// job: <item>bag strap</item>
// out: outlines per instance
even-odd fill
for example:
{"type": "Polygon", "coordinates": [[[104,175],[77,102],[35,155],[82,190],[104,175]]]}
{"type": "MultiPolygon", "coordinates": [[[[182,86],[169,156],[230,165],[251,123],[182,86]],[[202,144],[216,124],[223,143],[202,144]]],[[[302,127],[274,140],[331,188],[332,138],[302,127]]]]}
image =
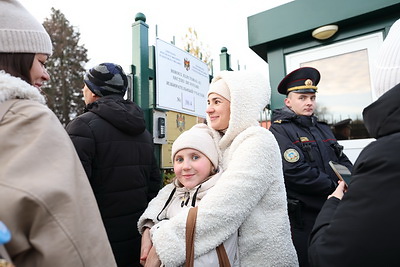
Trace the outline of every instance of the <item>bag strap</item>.
{"type": "Polygon", "coordinates": [[[13,104],[19,100],[21,99],[10,99],[12,100],[8,100],[0,104],[0,122],[1,122],[5,114],[10,109],[13,104]]]}
{"type": "MultiPolygon", "coordinates": [[[[186,226],[186,260],[185,267],[193,267],[194,265],[194,238],[195,232],[196,222],[198,207],[195,207],[190,209],[187,217],[186,226]]],[[[216,249],[217,254],[220,267],[231,267],[226,251],[222,242],[216,249]]]]}
{"type": "Polygon", "coordinates": [[[222,242],[216,249],[218,257],[219,263],[220,266],[225,267],[231,267],[228,256],[227,255],[226,251],[222,242]]]}
{"type": "Polygon", "coordinates": [[[196,223],[197,212],[198,208],[194,207],[195,208],[190,208],[187,218],[186,225],[186,260],[185,267],[193,267],[194,263],[194,238],[196,223]]]}

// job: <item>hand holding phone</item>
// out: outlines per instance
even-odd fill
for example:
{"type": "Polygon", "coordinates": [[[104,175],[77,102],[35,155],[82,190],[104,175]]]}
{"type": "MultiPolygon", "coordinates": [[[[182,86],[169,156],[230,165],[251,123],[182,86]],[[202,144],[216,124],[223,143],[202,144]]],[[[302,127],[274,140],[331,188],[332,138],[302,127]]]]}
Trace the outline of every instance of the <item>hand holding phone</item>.
{"type": "Polygon", "coordinates": [[[329,161],[329,164],[339,179],[343,181],[347,187],[349,185],[351,178],[351,171],[345,166],[341,164],[337,163],[333,161],[329,161]]]}

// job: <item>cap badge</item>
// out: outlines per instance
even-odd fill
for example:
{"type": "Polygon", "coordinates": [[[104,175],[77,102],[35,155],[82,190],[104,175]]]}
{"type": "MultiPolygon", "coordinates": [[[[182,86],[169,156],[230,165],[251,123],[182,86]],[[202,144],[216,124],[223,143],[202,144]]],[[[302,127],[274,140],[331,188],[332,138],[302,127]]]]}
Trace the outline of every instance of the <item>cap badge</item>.
{"type": "Polygon", "coordinates": [[[312,86],[313,84],[312,80],[311,79],[307,79],[305,82],[305,85],[308,86],[312,86]]]}

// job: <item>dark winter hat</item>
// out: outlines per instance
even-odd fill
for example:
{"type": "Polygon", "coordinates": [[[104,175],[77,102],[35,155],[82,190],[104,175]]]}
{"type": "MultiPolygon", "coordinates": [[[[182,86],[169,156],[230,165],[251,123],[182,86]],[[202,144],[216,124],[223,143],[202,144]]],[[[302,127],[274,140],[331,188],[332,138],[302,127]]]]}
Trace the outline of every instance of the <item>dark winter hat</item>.
{"type": "Polygon", "coordinates": [[[278,86],[278,92],[281,94],[287,95],[291,92],[304,93],[315,93],[317,90],[317,85],[320,80],[320,74],[318,70],[314,68],[310,67],[304,67],[295,70],[290,73],[282,80],[278,86]]]}
{"type": "Polygon", "coordinates": [[[123,70],[121,66],[111,63],[102,63],[92,68],[85,74],[84,78],[84,82],[93,93],[100,97],[113,94],[120,95],[124,95],[127,89],[128,83],[127,77],[123,70]]]}

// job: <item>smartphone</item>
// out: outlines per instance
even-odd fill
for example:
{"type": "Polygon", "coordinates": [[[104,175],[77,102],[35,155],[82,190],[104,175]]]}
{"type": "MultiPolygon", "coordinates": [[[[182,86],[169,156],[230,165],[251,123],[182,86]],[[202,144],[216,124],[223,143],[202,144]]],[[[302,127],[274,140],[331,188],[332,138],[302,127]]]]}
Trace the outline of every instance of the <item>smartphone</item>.
{"type": "Polygon", "coordinates": [[[350,182],[351,178],[351,171],[345,166],[341,164],[337,163],[333,161],[329,161],[329,164],[339,179],[345,182],[345,183],[347,187],[350,182]]]}

